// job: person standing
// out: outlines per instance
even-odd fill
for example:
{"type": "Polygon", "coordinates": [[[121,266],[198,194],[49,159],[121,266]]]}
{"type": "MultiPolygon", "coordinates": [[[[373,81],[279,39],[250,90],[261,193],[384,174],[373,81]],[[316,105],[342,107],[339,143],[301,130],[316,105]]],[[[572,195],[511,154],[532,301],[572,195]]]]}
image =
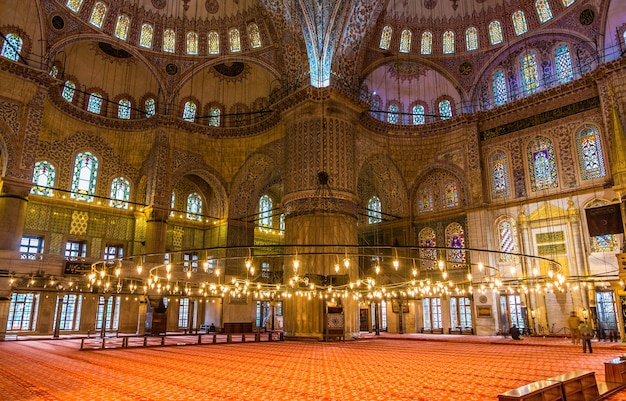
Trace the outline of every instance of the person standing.
{"type": "Polygon", "coordinates": [[[589,353],[593,353],[592,349],[591,340],[593,336],[593,330],[589,324],[589,323],[581,321],[579,326],[580,336],[582,340],[583,353],[587,353],[587,345],[589,349],[589,353]]]}
{"type": "Polygon", "coordinates": [[[575,311],[572,311],[569,316],[567,320],[567,324],[570,330],[573,344],[576,345],[580,344],[580,332],[579,328],[580,320],[575,311]]]}

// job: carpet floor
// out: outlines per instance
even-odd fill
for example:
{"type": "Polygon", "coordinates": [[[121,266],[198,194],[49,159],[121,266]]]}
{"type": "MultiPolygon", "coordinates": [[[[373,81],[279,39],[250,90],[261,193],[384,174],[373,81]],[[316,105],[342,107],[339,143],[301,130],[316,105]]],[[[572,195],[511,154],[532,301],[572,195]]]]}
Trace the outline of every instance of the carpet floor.
{"type": "MultiPolygon", "coordinates": [[[[409,336],[367,336],[357,341],[324,343],[291,341],[267,343],[251,343],[82,351],[78,340],[12,341],[0,342],[0,400],[84,401],[127,400],[151,401],[172,400],[304,400],[327,401],[351,400],[480,401],[497,400],[498,394],[526,384],[575,370],[594,370],[598,382],[604,382],[604,362],[624,354],[626,346],[615,343],[594,343],[594,354],[583,354],[580,346],[571,345],[567,340],[527,339],[520,341],[490,337],[413,335],[409,336]]],[[[626,401],[626,391],[610,396],[609,401],[626,401]]]]}

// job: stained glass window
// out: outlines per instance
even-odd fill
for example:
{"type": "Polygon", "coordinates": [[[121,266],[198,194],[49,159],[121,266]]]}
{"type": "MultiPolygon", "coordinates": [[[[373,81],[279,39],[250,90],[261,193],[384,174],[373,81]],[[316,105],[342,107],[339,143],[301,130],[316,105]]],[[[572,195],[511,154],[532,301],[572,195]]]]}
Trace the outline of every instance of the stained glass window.
{"type": "Polygon", "coordinates": [[[54,78],[57,78],[59,70],[57,66],[55,65],[53,65],[50,70],[49,73],[50,76],[54,78]]]}
{"type": "Polygon", "coordinates": [[[564,6],[567,7],[568,7],[576,1],[577,0],[562,0],[564,6]]]}
{"type": "Polygon", "coordinates": [[[433,211],[434,207],[433,196],[433,191],[430,186],[426,186],[419,190],[418,199],[418,207],[420,212],[428,212],[433,211]]]}
{"type": "Polygon", "coordinates": [[[141,47],[148,48],[152,48],[153,34],[153,29],[152,25],[148,23],[144,23],[141,27],[140,35],[140,39],[139,43],[141,47]]]}
{"type": "Polygon", "coordinates": [[[250,43],[252,48],[260,48],[262,44],[261,41],[260,31],[258,26],[256,23],[252,22],[252,23],[248,24],[248,32],[250,43]]]}
{"type": "Polygon", "coordinates": [[[166,29],[163,34],[163,51],[171,53],[174,53],[175,51],[176,35],[174,30],[172,29],[166,29]]]}
{"type": "Polygon", "coordinates": [[[495,20],[489,24],[489,33],[490,41],[491,45],[495,45],[499,44],[503,42],[503,34],[501,24],[499,21],[495,20]]]}
{"type": "Polygon", "coordinates": [[[380,199],[376,196],[369,199],[367,209],[368,207],[368,224],[374,224],[382,222],[382,208],[380,199]]]}
{"type": "Polygon", "coordinates": [[[279,228],[281,232],[281,234],[283,234],[285,230],[285,214],[283,213],[281,213],[279,219],[279,228]]]}
{"type": "Polygon", "coordinates": [[[36,324],[38,304],[38,296],[32,293],[21,293],[13,292],[11,295],[11,300],[9,305],[6,329],[8,331],[30,331],[36,329],[36,324]]]}
{"type": "Polygon", "coordinates": [[[208,34],[208,52],[209,54],[213,54],[215,55],[220,53],[219,44],[219,36],[218,32],[214,31],[210,31],[208,34]]]}
{"type": "Polygon", "coordinates": [[[210,111],[209,112],[209,126],[213,126],[216,127],[220,126],[220,119],[221,111],[219,108],[215,107],[211,107],[210,111]]]}
{"type": "Polygon", "coordinates": [[[88,105],[87,109],[88,111],[96,114],[100,114],[102,103],[102,96],[98,93],[91,93],[88,101],[88,105]]]}
{"type": "Polygon", "coordinates": [[[117,19],[117,21],[115,29],[115,36],[120,39],[125,40],[126,40],[130,24],[130,20],[128,16],[124,14],[120,14],[117,19]]]}
{"type": "Polygon", "coordinates": [[[458,192],[457,185],[455,181],[450,181],[445,184],[443,188],[442,201],[442,206],[445,208],[455,207],[459,205],[458,196],[458,192]]]}
{"type": "Polygon", "coordinates": [[[446,54],[450,54],[454,53],[454,32],[450,31],[446,31],[443,35],[443,53],[446,54]]]}
{"type": "Polygon", "coordinates": [[[574,79],[571,57],[568,45],[566,44],[561,44],[555,51],[555,63],[557,78],[559,83],[565,83],[570,81],[574,79]]]}
{"type": "Polygon", "coordinates": [[[506,81],[504,73],[502,70],[497,70],[494,74],[492,78],[493,91],[494,99],[494,103],[498,106],[505,104],[508,100],[508,93],[506,81]]]}
{"type": "MultiPolygon", "coordinates": [[[[607,235],[594,236],[590,237],[591,252],[619,252],[620,250],[619,242],[615,234],[605,234],[607,235]]],[[[589,203],[585,207],[585,209],[593,208],[598,207],[605,206],[611,203],[607,201],[602,199],[595,199],[589,203]]]]}
{"type": "Polygon", "coordinates": [[[259,205],[259,220],[258,224],[260,228],[271,229],[272,227],[272,213],[273,203],[271,198],[267,195],[260,196],[259,205]]]}
{"type": "Polygon", "coordinates": [[[473,27],[471,27],[466,30],[466,50],[469,51],[477,50],[478,48],[478,32],[477,28],[473,27]]]}
{"type": "Polygon", "coordinates": [[[230,51],[233,52],[237,52],[241,51],[240,35],[239,30],[235,28],[231,28],[229,31],[229,37],[230,51]]]}
{"type": "Polygon", "coordinates": [[[80,9],[82,5],[83,1],[84,0],[67,0],[66,5],[69,9],[77,13],[80,9]]]}
{"type": "Polygon", "coordinates": [[[385,26],[382,31],[381,36],[379,47],[382,49],[387,50],[389,49],[393,31],[391,27],[389,26],[385,26]]]}
{"type": "Polygon", "coordinates": [[[77,155],[75,160],[71,191],[71,198],[79,200],[84,200],[89,202],[93,202],[93,196],[95,193],[97,173],[98,171],[98,160],[91,152],[82,152],[77,155]]]}
{"type": "Polygon", "coordinates": [[[107,7],[105,3],[99,1],[94,4],[90,18],[90,23],[98,28],[102,28],[103,23],[105,19],[107,11],[107,7]]]}
{"type": "Polygon", "coordinates": [[[489,161],[490,165],[492,197],[495,199],[510,196],[510,189],[508,169],[508,162],[506,154],[502,151],[497,151],[492,154],[489,161]]]}
{"type": "Polygon", "coordinates": [[[437,244],[435,231],[431,227],[426,227],[419,232],[420,260],[421,265],[425,268],[430,270],[434,269],[437,256],[437,249],[424,249],[427,248],[435,248],[437,244]]]}
{"type": "Polygon", "coordinates": [[[147,98],[145,101],[145,109],[146,117],[148,118],[154,115],[156,111],[156,106],[155,99],[153,98],[147,98]]]}
{"type": "Polygon", "coordinates": [[[423,105],[414,105],[412,109],[412,120],[414,125],[424,124],[425,122],[425,109],[423,105]]]}
{"type": "Polygon", "coordinates": [[[23,43],[22,38],[18,35],[14,33],[8,33],[4,41],[0,52],[0,56],[1,56],[14,61],[17,61],[21,52],[23,43]]]}
{"type": "Polygon", "coordinates": [[[535,5],[536,10],[538,14],[540,22],[543,23],[553,18],[552,12],[550,6],[548,2],[548,0],[536,0],[535,5]]]}
{"type": "Polygon", "coordinates": [[[497,228],[499,236],[499,248],[500,252],[505,252],[504,254],[500,254],[500,261],[513,261],[516,257],[509,253],[518,253],[519,251],[517,236],[517,230],[515,221],[511,218],[503,218],[498,223],[497,228]]]}
{"type": "Polygon", "coordinates": [[[624,44],[626,44],[626,31],[624,31],[623,36],[624,44]]]}
{"type": "Polygon", "coordinates": [[[110,206],[117,208],[128,209],[128,203],[130,196],[130,183],[124,177],[118,177],[113,180],[111,185],[110,200],[110,206]]]}
{"type": "Polygon", "coordinates": [[[52,196],[55,178],[56,171],[53,165],[46,161],[41,161],[35,163],[33,174],[33,183],[35,184],[29,193],[44,196],[52,196]]]}
{"type": "MultiPolygon", "coordinates": [[[[464,228],[461,224],[457,223],[451,223],[446,229],[445,231],[447,246],[451,248],[459,248],[457,249],[448,250],[448,261],[455,263],[464,263],[466,260],[466,256],[465,251],[460,248],[465,248],[464,228]]],[[[460,268],[465,266],[459,264],[455,264],[450,267],[456,268],[460,268]]]]}
{"type": "Polygon", "coordinates": [[[387,116],[388,118],[388,122],[392,124],[398,124],[399,120],[399,108],[397,104],[390,104],[388,108],[388,112],[387,116]]]}
{"type": "Polygon", "coordinates": [[[537,137],[529,144],[528,151],[528,160],[530,171],[530,178],[532,191],[536,191],[558,187],[558,177],[553,145],[550,140],[544,137],[537,137]]]}
{"type": "Polygon", "coordinates": [[[131,104],[130,100],[126,99],[121,99],[118,104],[118,118],[123,119],[130,119],[131,113],[131,104]]]}
{"type": "Polygon", "coordinates": [[[577,131],[576,137],[577,141],[577,148],[582,180],[606,177],[606,172],[601,142],[598,130],[594,125],[587,125],[577,131]]]}
{"type": "Polygon", "coordinates": [[[176,193],[172,192],[171,199],[171,205],[170,216],[174,216],[175,212],[175,194],[176,193]]]}
{"type": "Polygon", "coordinates": [[[196,110],[196,104],[192,101],[187,101],[184,106],[183,115],[184,116],[182,116],[185,121],[194,122],[195,118],[196,110]]]}
{"type": "Polygon", "coordinates": [[[193,55],[197,55],[198,53],[198,34],[195,32],[191,31],[187,33],[186,38],[186,50],[187,54],[193,55]]]}
{"type": "Polygon", "coordinates": [[[72,102],[75,91],[75,84],[71,81],[66,81],[63,87],[62,93],[62,97],[68,102],[72,102]]]}
{"type": "Polygon", "coordinates": [[[452,110],[450,101],[446,99],[440,101],[438,106],[441,119],[444,120],[448,119],[452,117],[452,110]]]}
{"type": "Polygon", "coordinates": [[[530,94],[536,92],[539,88],[539,72],[536,54],[534,51],[530,51],[524,54],[523,54],[520,60],[520,70],[521,79],[523,87],[524,94],[530,94]]]}
{"type": "Polygon", "coordinates": [[[527,32],[527,30],[528,30],[524,12],[520,10],[514,12],[512,16],[513,23],[515,34],[518,36],[523,34],[527,32]]]}
{"type": "Polygon", "coordinates": [[[400,49],[399,49],[401,53],[408,53],[410,52],[411,44],[412,33],[410,30],[406,29],[402,31],[400,41],[400,49]]]}
{"type": "Polygon", "coordinates": [[[432,54],[432,33],[428,31],[426,31],[422,33],[421,44],[421,54],[428,55],[432,54]]]}
{"type": "Polygon", "coordinates": [[[187,209],[186,216],[188,220],[201,221],[202,217],[202,198],[196,193],[190,193],[187,198],[187,209]]]}

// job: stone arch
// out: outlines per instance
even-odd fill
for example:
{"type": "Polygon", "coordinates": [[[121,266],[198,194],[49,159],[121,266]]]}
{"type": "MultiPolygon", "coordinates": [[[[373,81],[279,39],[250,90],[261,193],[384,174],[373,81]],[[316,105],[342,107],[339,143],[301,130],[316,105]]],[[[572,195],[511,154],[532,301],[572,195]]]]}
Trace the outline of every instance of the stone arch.
{"type": "Polygon", "coordinates": [[[400,217],[406,217],[409,213],[409,204],[407,186],[398,168],[388,156],[384,154],[375,154],[366,159],[360,167],[357,185],[358,194],[363,207],[365,207],[370,196],[376,195],[380,198],[382,206],[383,213],[400,217]],[[375,193],[371,193],[365,186],[370,186],[375,193]]]}
{"type": "Polygon", "coordinates": [[[17,133],[11,128],[5,119],[5,116],[0,116],[0,156],[2,164],[0,167],[0,176],[4,177],[12,172],[12,166],[15,160],[15,152],[11,138],[17,137],[17,133]]]}
{"type": "MultiPolygon", "coordinates": [[[[410,190],[411,211],[414,216],[420,214],[418,209],[418,191],[422,185],[426,183],[428,180],[432,180],[441,184],[450,179],[454,179],[457,184],[458,198],[458,207],[461,208],[469,204],[471,200],[468,184],[463,173],[460,169],[441,164],[434,164],[422,171],[422,172],[415,180],[410,190]]],[[[440,208],[435,208],[435,210],[441,210],[441,206],[440,208]]]]}
{"type": "Polygon", "coordinates": [[[172,190],[176,187],[177,183],[184,178],[188,178],[201,189],[202,193],[201,195],[206,202],[210,214],[215,218],[222,219],[226,217],[228,213],[228,198],[224,181],[215,170],[200,161],[192,161],[180,165],[175,169],[172,175],[172,190]],[[213,196],[209,200],[209,195],[213,196]]]}

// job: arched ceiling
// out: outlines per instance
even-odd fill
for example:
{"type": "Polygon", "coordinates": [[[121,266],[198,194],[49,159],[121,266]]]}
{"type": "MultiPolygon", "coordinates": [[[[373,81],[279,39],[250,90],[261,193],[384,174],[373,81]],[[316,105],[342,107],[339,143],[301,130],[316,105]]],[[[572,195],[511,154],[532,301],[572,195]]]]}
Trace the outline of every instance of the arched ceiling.
{"type": "Polygon", "coordinates": [[[115,4],[134,3],[137,8],[145,10],[147,12],[157,14],[161,16],[168,17],[181,18],[191,20],[207,20],[219,18],[227,18],[247,13],[258,5],[258,0],[135,0],[133,3],[126,0],[108,0],[115,4]]]}
{"type": "MultiPolygon", "coordinates": [[[[468,17],[477,17],[492,12],[496,8],[505,5],[511,4],[511,0],[389,0],[386,9],[387,18],[402,20],[427,21],[439,21],[449,19],[468,17]]],[[[521,7],[525,1],[516,1],[517,6],[521,7]]]]}

